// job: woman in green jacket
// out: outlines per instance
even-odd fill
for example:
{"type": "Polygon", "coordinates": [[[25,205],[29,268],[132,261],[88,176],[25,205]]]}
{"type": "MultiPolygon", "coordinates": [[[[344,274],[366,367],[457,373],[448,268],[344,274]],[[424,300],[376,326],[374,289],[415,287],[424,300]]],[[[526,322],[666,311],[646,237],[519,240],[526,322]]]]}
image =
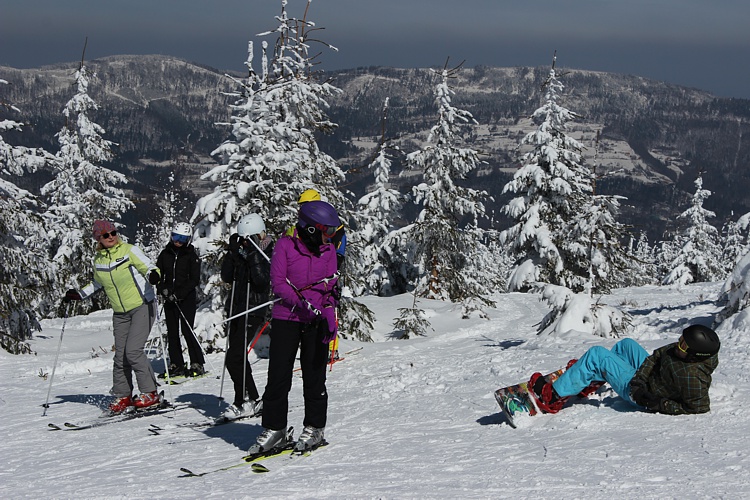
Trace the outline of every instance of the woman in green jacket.
{"type": "Polygon", "coordinates": [[[121,240],[113,223],[106,220],[96,220],[93,225],[93,237],[97,244],[94,266],[93,281],[81,290],[71,289],[66,292],[65,301],[82,300],[103,289],[113,309],[113,328],[115,347],[112,393],[116,398],[109,408],[112,413],[120,413],[161,403],[154,373],[144,348],[156,315],[155,293],[153,288],[160,280],[159,270],[140,249],[121,240]],[[133,371],[141,392],[140,396],[133,398],[133,371]]]}

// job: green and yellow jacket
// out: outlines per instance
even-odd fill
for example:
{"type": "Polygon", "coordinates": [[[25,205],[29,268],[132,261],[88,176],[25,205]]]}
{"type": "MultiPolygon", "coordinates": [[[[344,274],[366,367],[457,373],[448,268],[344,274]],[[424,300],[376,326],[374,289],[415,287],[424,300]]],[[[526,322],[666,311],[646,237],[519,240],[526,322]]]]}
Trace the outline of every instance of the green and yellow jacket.
{"type": "Polygon", "coordinates": [[[122,313],[130,311],[143,304],[153,301],[155,297],[155,291],[146,278],[150,270],[160,271],[139,248],[127,243],[120,242],[109,249],[103,248],[98,250],[94,258],[94,280],[80,291],[81,297],[86,298],[103,288],[115,313],[122,313]]]}

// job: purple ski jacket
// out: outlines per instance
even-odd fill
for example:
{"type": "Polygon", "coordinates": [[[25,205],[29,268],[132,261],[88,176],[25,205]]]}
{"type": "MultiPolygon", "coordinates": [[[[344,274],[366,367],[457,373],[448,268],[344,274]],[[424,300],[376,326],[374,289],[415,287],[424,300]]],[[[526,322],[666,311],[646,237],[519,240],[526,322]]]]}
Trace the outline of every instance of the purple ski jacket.
{"type": "Polygon", "coordinates": [[[332,293],[333,286],[336,284],[337,278],[326,281],[320,281],[333,276],[337,273],[337,261],[335,247],[331,244],[321,245],[321,256],[314,255],[298,237],[284,236],[277,242],[272,255],[270,268],[272,290],[275,296],[282,299],[273,305],[272,318],[307,323],[318,320],[315,313],[308,308],[308,304],[298,295],[300,294],[315,308],[322,311],[326,305],[335,307],[337,302],[332,293]],[[289,282],[301,291],[298,293],[289,282]],[[312,283],[316,283],[309,288],[302,290],[312,283]]]}

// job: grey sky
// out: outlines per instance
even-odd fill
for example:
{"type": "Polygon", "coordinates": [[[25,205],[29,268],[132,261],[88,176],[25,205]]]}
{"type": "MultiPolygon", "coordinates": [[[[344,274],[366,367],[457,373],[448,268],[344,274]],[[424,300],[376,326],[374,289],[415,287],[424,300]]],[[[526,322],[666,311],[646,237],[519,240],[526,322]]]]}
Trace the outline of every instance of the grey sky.
{"type": "MultiPolygon", "coordinates": [[[[316,35],[339,49],[339,53],[323,49],[321,68],[333,69],[363,66],[423,67],[442,65],[449,56],[453,64],[465,60],[467,66],[548,66],[556,49],[561,67],[632,74],[708,90],[720,96],[750,98],[750,0],[313,0],[308,18],[324,29],[316,35]]],[[[83,42],[88,35],[87,59],[118,54],[169,54],[224,70],[244,70],[248,40],[260,40],[254,35],[277,27],[274,17],[280,12],[281,0],[0,0],[0,65],[25,68],[80,59],[83,42]]],[[[302,17],[306,0],[288,0],[289,16],[302,17]]]]}

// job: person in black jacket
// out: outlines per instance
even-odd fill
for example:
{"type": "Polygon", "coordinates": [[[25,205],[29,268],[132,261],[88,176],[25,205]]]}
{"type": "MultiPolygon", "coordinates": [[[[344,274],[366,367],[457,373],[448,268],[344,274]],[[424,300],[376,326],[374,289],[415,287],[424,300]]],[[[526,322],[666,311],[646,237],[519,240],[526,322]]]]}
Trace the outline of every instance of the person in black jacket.
{"type": "MultiPolygon", "coordinates": [[[[203,352],[193,329],[196,311],[196,289],[200,281],[200,261],[194,247],[190,244],[192,229],[188,223],[177,223],[171,234],[171,240],[158,256],[156,264],[161,272],[162,279],[157,286],[158,293],[164,297],[164,312],[167,329],[168,350],[170,362],[168,373],[170,377],[185,375],[190,376],[198,376],[205,373],[203,352]],[[184,360],[180,338],[180,326],[188,348],[190,363],[189,369],[184,360]]],[[[160,378],[167,377],[165,372],[160,378]]]]}
{"type": "MultiPolygon", "coordinates": [[[[230,235],[229,249],[222,262],[221,277],[224,282],[232,284],[232,292],[228,298],[225,307],[228,318],[268,302],[271,298],[269,257],[272,253],[273,245],[272,239],[266,235],[265,223],[260,215],[254,213],[243,216],[238,223],[237,233],[230,235]]],[[[224,412],[220,418],[224,420],[233,420],[241,417],[261,415],[262,402],[252,375],[252,370],[247,358],[248,345],[265,325],[269,307],[265,306],[228,322],[228,346],[225,363],[234,386],[234,402],[224,412]]]]}

